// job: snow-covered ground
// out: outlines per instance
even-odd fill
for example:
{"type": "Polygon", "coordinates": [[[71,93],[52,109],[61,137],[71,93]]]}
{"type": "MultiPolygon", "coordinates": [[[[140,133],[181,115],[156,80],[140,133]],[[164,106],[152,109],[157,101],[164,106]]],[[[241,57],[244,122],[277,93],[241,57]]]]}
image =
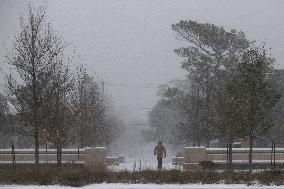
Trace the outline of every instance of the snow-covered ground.
{"type": "MultiPolygon", "coordinates": [[[[144,128],[138,128],[128,127],[125,132],[123,136],[122,136],[116,141],[112,144],[110,150],[113,156],[125,156],[125,162],[121,164],[117,167],[117,166],[110,167],[115,170],[126,170],[130,171],[137,170],[153,169],[155,170],[157,167],[157,161],[154,155],[154,149],[157,144],[156,142],[149,141],[145,141],[141,133],[144,128]]],[[[172,165],[172,157],[175,157],[177,153],[182,153],[184,148],[183,146],[175,146],[166,144],[162,144],[165,146],[167,153],[167,157],[163,161],[163,169],[172,169],[176,167],[172,165]]]]}
{"type": "MultiPolygon", "coordinates": [[[[143,142],[142,141],[139,145],[137,144],[129,144],[126,149],[121,149],[120,151],[125,157],[125,161],[118,166],[112,166],[112,169],[117,170],[126,170],[131,171],[135,170],[156,169],[157,167],[157,162],[156,158],[153,154],[154,152],[154,148],[156,144],[152,142],[147,143],[143,142]]],[[[172,165],[171,159],[172,155],[170,150],[168,149],[167,148],[168,156],[163,161],[163,166],[164,168],[169,169],[173,168],[172,165]]]]}
{"type": "MultiPolygon", "coordinates": [[[[259,186],[253,185],[255,186],[237,185],[213,184],[207,184],[203,185],[199,184],[188,184],[184,185],[168,184],[163,185],[153,184],[94,184],[90,185],[81,187],[83,189],[213,189],[226,189],[224,188],[233,189],[284,189],[284,186],[259,186]]],[[[29,185],[25,186],[19,185],[7,185],[5,186],[0,186],[0,188],[11,189],[72,189],[75,187],[63,186],[54,185],[48,186],[37,186],[29,185]]]]}
{"type": "MultiPolygon", "coordinates": [[[[156,144],[152,142],[144,143],[146,142],[141,142],[140,145],[135,146],[137,145],[130,144],[126,149],[127,150],[123,149],[119,150],[121,154],[116,154],[118,155],[122,154],[123,155],[125,156],[125,162],[120,164],[119,166],[111,166],[112,171],[113,170],[119,170],[121,171],[126,170],[130,171],[142,169],[141,170],[151,169],[155,170],[157,167],[157,162],[156,158],[153,154],[154,152],[154,148],[156,144]]],[[[163,159],[163,168],[168,170],[171,169],[179,168],[172,165],[172,157],[174,157],[177,153],[172,146],[165,144],[165,145],[167,152],[167,157],[163,159]]]]}

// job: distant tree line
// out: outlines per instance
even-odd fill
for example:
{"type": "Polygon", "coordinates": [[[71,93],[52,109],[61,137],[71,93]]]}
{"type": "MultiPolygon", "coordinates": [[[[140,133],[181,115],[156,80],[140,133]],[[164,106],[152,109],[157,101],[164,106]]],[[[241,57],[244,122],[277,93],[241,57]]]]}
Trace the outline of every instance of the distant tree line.
{"type": "Polygon", "coordinates": [[[175,81],[174,84],[170,83],[161,87],[159,93],[161,99],[149,114],[155,137],[163,140],[169,143],[198,146],[202,145],[209,146],[210,141],[216,139],[224,144],[229,149],[228,158],[229,164],[232,165],[232,144],[242,138],[248,140],[250,149],[249,158],[250,165],[252,165],[252,149],[256,140],[261,139],[263,147],[284,137],[283,130],[284,123],[281,115],[284,110],[282,92],[284,86],[281,82],[281,73],[274,69],[274,60],[267,54],[264,46],[256,47],[255,42],[247,40],[243,32],[239,32],[235,30],[227,31],[222,27],[216,26],[208,23],[204,24],[189,20],[180,22],[171,26],[177,35],[178,39],[186,42],[189,46],[175,49],[175,53],[183,58],[182,67],[186,72],[187,79],[180,81],[175,81]],[[174,132],[168,137],[164,138],[162,137],[168,134],[169,130],[174,132]]]}
{"type": "Polygon", "coordinates": [[[101,83],[88,74],[84,65],[78,62],[74,54],[67,56],[67,52],[69,44],[52,28],[51,24],[47,22],[46,15],[46,4],[37,8],[30,5],[26,16],[20,18],[20,27],[13,40],[12,46],[8,51],[6,57],[6,67],[10,67],[10,73],[6,74],[5,78],[7,89],[7,94],[0,94],[0,131],[3,135],[11,137],[16,137],[23,142],[27,137],[29,142],[26,146],[21,145],[21,147],[32,147],[30,145],[35,148],[35,163],[39,164],[39,150],[40,146],[45,147],[49,146],[57,148],[57,155],[58,165],[61,166],[62,147],[71,147],[104,146],[109,145],[112,140],[116,138],[119,132],[123,127],[123,122],[116,117],[112,112],[106,109],[103,91],[101,83]]]}

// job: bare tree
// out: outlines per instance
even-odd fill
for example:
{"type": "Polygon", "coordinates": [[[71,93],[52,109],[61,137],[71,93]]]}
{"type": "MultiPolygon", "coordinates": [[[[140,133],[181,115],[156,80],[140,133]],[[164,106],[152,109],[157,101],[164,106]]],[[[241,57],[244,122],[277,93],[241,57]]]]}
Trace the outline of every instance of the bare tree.
{"type": "Polygon", "coordinates": [[[67,66],[62,65],[60,69],[56,70],[52,81],[50,87],[47,91],[47,97],[44,101],[43,118],[44,116],[44,127],[48,134],[48,138],[49,142],[51,142],[56,145],[57,153],[57,159],[58,167],[61,167],[62,147],[67,144],[68,144],[69,140],[69,135],[70,126],[74,120],[74,114],[73,110],[74,110],[72,102],[72,97],[74,89],[74,80],[67,66]]]}
{"type": "Polygon", "coordinates": [[[32,128],[34,138],[35,156],[35,163],[39,164],[39,134],[40,128],[43,124],[41,119],[43,107],[43,102],[47,95],[47,89],[52,82],[51,82],[54,76],[54,70],[57,70],[58,62],[62,60],[63,56],[63,52],[66,46],[59,35],[53,30],[50,24],[46,20],[46,5],[35,8],[29,5],[28,9],[28,13],[26,17],[20,17],[20,22],[19,31],[16,33],[12,47],[6,56],[7,63],[15,69],[14,74],[6,75],[9,91],[14,98],[14,105],[22,120],[26,124],[32,128]]]}
{"type": "Polygon", "coordinates": [[[84,67],[80,67],[77,78],[78,76],[76,87],[76,98],[74,102],[77,114],[76,116],[78,125],[74,129],[74,135],[76,142],[79,146],[92,146],[105,143],[106,131],[107,133],[106,126],[107,128],[105,117],[105,108],[103,102],[102,94],[102,90],[99,83],[93,80],[95,79],[91,77],[85,72],[84,67]]]}
{"type": "Polygon", "coordinates": [[[3,134],[7,132],[9,128],[8,129],[9,125],[9,109],[8,102],[6,98],[3,94],[0,93],[0,131],[1,135],[3,132],[3,134]]]}

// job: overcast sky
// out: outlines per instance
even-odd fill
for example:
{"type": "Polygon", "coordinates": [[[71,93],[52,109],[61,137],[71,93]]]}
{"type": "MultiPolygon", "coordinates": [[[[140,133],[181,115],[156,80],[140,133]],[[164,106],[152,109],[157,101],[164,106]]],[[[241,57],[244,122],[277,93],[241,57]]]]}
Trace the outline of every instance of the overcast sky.
{"type": "MultiPolygon", "coordinates": [[[[243,31],[249,40],[265,41],[272,54],[276,59],[279,68],[284,68],[284,1],[280,0],[214,0],[138,0],[48,0],[48,20],[53,24],[54,28],[64,36],[65,40],[70,41],[85,64],[89,73],[105,81],[106,85],[105,90],[107,94],[111,96],[115,105],[126,121],[135,118],[147,122],[147,112],[157,101],[157,86],[173,79],[183,79],[185,74],[180,66],[181,59],[174,54],[173,49],[184,45],[176,39],[176,35],[171,29],[170,25],[182,20],[192,20],[204,23],[210,23],[222,26],[229,30],[234,29],[243,31]],[[122,85],[123,82],[128,86],[122,85]]],[[[24,13],[29,1],[21,0],[0,0],[0,61],[3,61],[4,52],[3,43],[9,44],[8,36],[13,37],[18,25],[18,17],[24,13]]],[[[36,5],[44,1],[35,1],[36,5]]]]}

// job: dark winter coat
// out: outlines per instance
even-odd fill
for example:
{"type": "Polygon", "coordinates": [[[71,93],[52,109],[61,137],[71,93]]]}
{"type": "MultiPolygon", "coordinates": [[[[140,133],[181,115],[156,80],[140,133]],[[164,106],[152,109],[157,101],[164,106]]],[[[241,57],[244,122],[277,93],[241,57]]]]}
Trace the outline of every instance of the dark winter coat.
{"type": "Polygon", "coordinates": [[[160,144],[159,144],[155,147],[154,151],[154,155],[158,156],[157,157],[157,159],[163,159],[161,158],[166,157],[166,151],[164,146],[160,144]]]}

